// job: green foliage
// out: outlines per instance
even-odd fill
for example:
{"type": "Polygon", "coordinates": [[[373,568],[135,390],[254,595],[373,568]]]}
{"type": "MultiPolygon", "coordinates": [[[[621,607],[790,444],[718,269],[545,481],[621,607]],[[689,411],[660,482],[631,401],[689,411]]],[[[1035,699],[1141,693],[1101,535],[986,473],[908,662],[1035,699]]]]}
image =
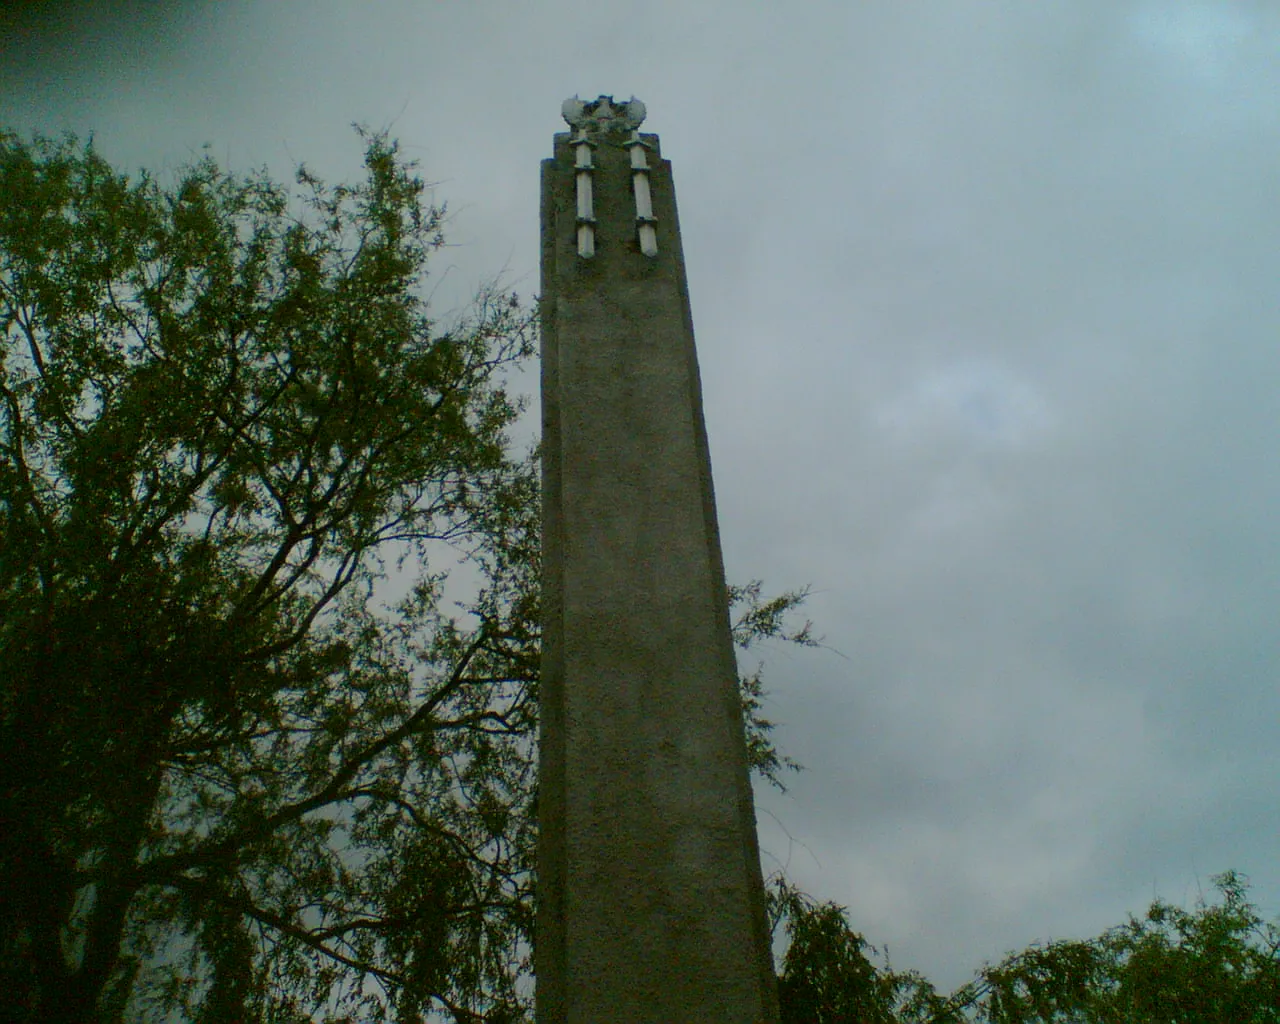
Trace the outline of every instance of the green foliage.
{"type": "MultiPolygon", "coordinates": [[[[536,457],[512,457],[505,431],[520,410],[503,389],[504,374],[531,353],[532,321],[513,296],[484,292],[466,317],[446,325],[433,322],[419,293],[429,255],[439,246],[442,211],[423,204],[423,184],[384,136],[365,135],[365,179],[331,187],[302,169],[293,193],[261,175],[237,178],[204,159],[169,186],[116,173],[88,144],[0,135],[0,746],[0,871],[13,898],[0,902],[0,984],[14,1020],[420,1021],[433,1010],[463,1021],[527,1019],[539,634],[539,500],[536,457]],[[456,619],[441,612],[445,574],[428,570],[442,543],[473,566],[481,589],[456,619]],[[411,593],[391,612],[371,599],[391,557],[423,567],[411,593]]],[[[764,600],[758,583],[730,591],[737,642],[810,639],[783,624],[804,593],[764,600]]],[[[772,781],[788,762],[769,744],[759,672],[742,681],[754,768],[772,781]]]]}
{"type": "Polygon", "coordinates": [[[527,800],[527,763],[506,764],[470,707],[501,707],[494,730],[528,733],[530,662],[503,647],[521,616],[490,616],[472,632],[436,617],[428,581],[398,617],[375,617],[368,599],[385,551],[425,558],[432,542],[498,550],[518,531],[510,511],[532,487],[533,463],[508,457],[505,429],[518,413],[500,379],[532,350],[530,317],[509,295],[483,294],[468,317],[444,329],[429,319],[417,287],[439,239],[441,211],[422,205],[423,185],[383,136],[366,136],[365,181],[331,188],[303,170],[299,203],[262,175],[237,179],[205,160],[185,170],[173,188],[116,174],[90,146],[0,135],[0,684],[0,747],[6,750],[0,866],[19,899],[5,902],[0,928],[8,1000],[33,1019],[87,1020],[108,1003],[134,1014],[174,1009],[199,1020],[263,1018],[339,996],[371,1012],[392,1003],[406,1020],[429,1002],[490,998],[504,967],[484,957],[464,985],[444,969],[459,947],[505,943],[514,924],[491,910],[496,889],[515,896],[523,840],[501,847],[470,807],[474,780],[496,807],[527,800]],[[405,862],[424,867],[405,890],[405,862]]]}
{"type": "Polygon", "coordinates": [[[1215,877],[1219,903],[1200,901],[1192,911],[1157,900],[1146,913],[1091,940],[1062,941],[1033,946],[982,969],[974,979],[944,999],[922,976],[875,966],[863,951],[877,952],[847,925],[844,909],[834,904],[818,904],[780,880],[770,892],[775,922],[785,921],[790,940],[779,981],[784,1022],[879,1021],[912,1024],[1275,1024],[1280,1020],[1280,926],[1264,922],[1246,898],[1246,883],[1235,871],[1215,877]]]}
{"type": "Polygon", "coordinates": [[[1114,1020],[1135,1024],[1270,1024],[1280,1021],[1280,926],[1264,922],[1247,899],[1245,880],[1231,870],[1213,879],[1220,901],[1213,903],[1201,899],[1191,911],[1157,899],[1145,914],[1088,941],[1066,941],[1037,946],[984,969],[967,992],[979,1019],[996,1024],[1108,1024],[1114,1020]]]}
{"type": "MultiPolygon", "coordinates": [[[[773,598],[762,598],[763,581],[753,580],[744,585],[729,585],[728,600],[731,610],[741,608],[731,623],[735,644],[744,652],[766,638],[809,647],[821,646],[821,640],[812,636],[812,622],[806,620],[797,630],[788,627],[790,615],[802,606],[809,593],[808,588],[785,592],[773,598]]],[[[751,769],[776,788],[785,791],[781,776],[782,770],[801,771],[802,765],[778,751],[769,737],[776,724],[762,714],[765,697],[762,667],[758,666],[755,670],[739,678],[747,733],[748,761],[751,769]]]]}
{"type": "Polygon", "coordinates": [[[845,908],[833,903],[817,903],[780,878],[768,888],[770,916],[775,930],[782,923],[789,939],[778,982],[782,1024],[888,1024],[894,1020],[893,1007],[895,993],[892,979],[878,972],[865,951],[876,952],[847,922],[845,908]]]}

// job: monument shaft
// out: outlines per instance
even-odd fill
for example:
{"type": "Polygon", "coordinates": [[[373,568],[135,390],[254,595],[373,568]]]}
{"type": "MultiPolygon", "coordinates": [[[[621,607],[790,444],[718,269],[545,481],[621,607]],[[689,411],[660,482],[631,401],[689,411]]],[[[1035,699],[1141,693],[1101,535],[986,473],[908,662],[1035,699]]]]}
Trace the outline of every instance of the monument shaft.
{"type": "Polygon", "coordinates": [[[601,100],[564,105],[574,132],[556,135],[554,155],[542,168],[542,334],[544,627],[540,749],[538,884],[535,961],[538,1024],[776,1022],[777,1008],[743,726],[689,303],[670,167],[660,156],[657,137],[636,130],[644,108],[601,100]]]}

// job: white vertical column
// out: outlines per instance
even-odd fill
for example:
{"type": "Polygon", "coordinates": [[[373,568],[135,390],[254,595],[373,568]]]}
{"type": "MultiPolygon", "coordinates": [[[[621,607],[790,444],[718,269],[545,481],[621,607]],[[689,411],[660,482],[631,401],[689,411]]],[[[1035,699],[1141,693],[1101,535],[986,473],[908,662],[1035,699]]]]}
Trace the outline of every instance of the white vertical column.
{"type": "Polygon", "coordinates": [[[656,256],[658,251],[655,226],[656,222],[653,212],[646,150],[646,144],[642,141],[638,130],[633,130],[630,139],[626,144],[630,151],[633,185],[636,207],[636,216],[641,250],[643,254],[649,257],[656,256]]]}
{"type": "Polygon", "coordinates": [[[592,143],[588,140],[585,128],[579,127],[577,136],[573,140],[575,151],[576,192],[577,206],[577,242],[579,255],[584,258],[594,257],[594,225],[592,179],[593,166],[591,156],[592,143]]]}

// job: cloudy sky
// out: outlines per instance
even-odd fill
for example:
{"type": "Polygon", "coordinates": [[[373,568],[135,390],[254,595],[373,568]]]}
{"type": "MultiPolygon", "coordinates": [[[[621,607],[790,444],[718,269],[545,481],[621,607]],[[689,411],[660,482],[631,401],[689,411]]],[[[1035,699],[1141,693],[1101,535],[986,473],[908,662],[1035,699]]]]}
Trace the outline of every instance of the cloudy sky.
{"type": "Polygon", "coordinates": [[[766,872],[782,866],[810,893],[848,905],[856,928],[946,988],[1032,939],[1091,935],[1159,896],[1192,901],[1216,871],[1242,869],[1268,915],[1280,914],[1280,346],[1280,9],[1261,1],[1093,0],[746,3],[732,0],[480,2],[67,3],[60,31],[0,20],[0,122],[24,130],[95,132],[102,153],[121,166],[172,170],[209,144],[220,163],[287,176],[299,160],[330,179],[356,174],[361,156],[350,122],[390,127],[452,210],[451,246],[436,263],[435,302],[448,310],[499,271],[522,294],[537,293],[538,173],[567,95],[641,97],[676,174],[728,575],[782,589],[812,584],[809,613],[833,650],[764,652],[781,747],[808,767],[785,795],[760,792],[766,872]]]}

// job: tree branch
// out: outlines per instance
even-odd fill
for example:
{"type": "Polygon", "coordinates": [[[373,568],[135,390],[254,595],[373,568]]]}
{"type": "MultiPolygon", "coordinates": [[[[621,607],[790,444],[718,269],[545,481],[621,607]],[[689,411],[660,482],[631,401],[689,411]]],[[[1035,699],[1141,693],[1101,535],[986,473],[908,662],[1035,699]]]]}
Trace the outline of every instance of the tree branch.
{"type": "Polygon", "coordinates": [[[398,745],[421,728],[441,704],[462,687],[467,666],[484,641],[485,631],[483,626],[477,636],[463,653],[449,681],[400,726],[351,755],[314,796],[282,808],[256,823],[187,851],[159,856],[138,866],[136,872],[137,882],[166,882],[191,868],[222,862],[232,858],[242,848],[267,837],[279,827],[344,798],[349,785],[361,769],[388,749],[398,745]]]}

